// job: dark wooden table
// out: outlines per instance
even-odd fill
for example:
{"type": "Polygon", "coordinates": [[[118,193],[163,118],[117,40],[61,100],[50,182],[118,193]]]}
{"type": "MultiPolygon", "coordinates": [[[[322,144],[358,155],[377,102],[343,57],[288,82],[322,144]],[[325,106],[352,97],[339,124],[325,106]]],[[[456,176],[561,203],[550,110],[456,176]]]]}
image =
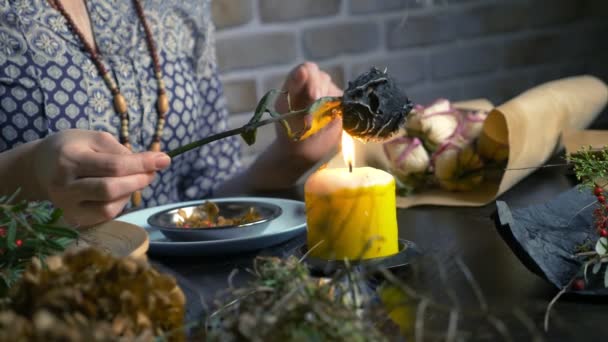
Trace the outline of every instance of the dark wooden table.
{"type": "MultiPolygon", "coordinates": [[[[468,267],[476,280],[491,311],[507,326],[509,337],[497,331],[496,336],[484,339],[491,341],[509,340],[520,341],[532,340],[532,331],[511,315],[516,310],[524,311],[538,330],[542,331],[542,320],[546,305],[557,292],[552,286],[526,269],[498,234],[491,216],[495,209],[495,203],[476,208],[463,208],[427,206],[398,210],[399,232],[401,237],[415,242],[425,253],[423,260],[416,268],[415,278],[403,272],[404,277],[412,277],[411,281],[417,289],[450,306],[450,292],[455,295],[463,311],[479,309],[479,302],[458,264],[460,260],[468,267]],[[443,270],[446,277],[439,277],[443,270]]],[[[231,257],[210,258],[206,257],[177,259],[157,257],[151,258],[173,272],[188,286],[196,299],[189,304],[193,309],[199,296],[202,301],[207,300],[220,290],[226,287],[228,274],[234,269],[243,269],[250,266],[253,258],[258,254],[284,256],[292,253],[304,240],[303,236],[282,245],[255,253],[231,257]]],[[[606,341],[608,337],[608,307],[605,299],[576,297],[563,297],[554,308],[550,331],[543,338],[558,341],[606,341]]],[[[567,174],[565,167],[540,169],[499,198],[515,208],[544,202],[573,186],[573,180],[567,174]]],[[[239,272],[238,282],[246,279],[245,272],[239,272]]],[[[461,324],[466,325],[466,314],[461,324]]]]}

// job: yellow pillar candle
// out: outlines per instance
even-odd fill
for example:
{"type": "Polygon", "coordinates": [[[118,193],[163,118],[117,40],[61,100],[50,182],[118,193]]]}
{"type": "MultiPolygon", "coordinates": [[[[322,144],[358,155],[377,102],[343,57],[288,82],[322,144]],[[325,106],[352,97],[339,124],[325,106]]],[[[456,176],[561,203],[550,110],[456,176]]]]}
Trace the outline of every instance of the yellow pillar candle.
{"type": "Polygon", "coordinates": [[[321,259],[366,259],[391,255],[398,252],[398,232],[396,216],[395,181],[392,175],[381,170],[369,167],[355,168],[321,169],[310,176],[305,185],[305,199],[307,215],[307,245],[311,250],[310,255],[321,259]]]}

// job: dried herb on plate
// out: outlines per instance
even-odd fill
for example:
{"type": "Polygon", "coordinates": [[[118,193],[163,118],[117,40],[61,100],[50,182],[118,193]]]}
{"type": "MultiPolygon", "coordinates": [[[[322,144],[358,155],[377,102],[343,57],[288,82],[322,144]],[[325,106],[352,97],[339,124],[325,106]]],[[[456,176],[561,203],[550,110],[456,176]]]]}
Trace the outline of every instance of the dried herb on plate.
{"type": "Polygon", "coordinates": [[[236,226],[254,222],[261,219],[261,215],[257,212],[255,208],[251,207],[244,213],[240,215],[232,217],[226,217],[221,215],[220,209],[217,204],[207,201],[202,204],[194,208],[190,214],[185,209],[179,209],[177,213],[181,219],[180,221],[176,222],[176,226],[182,228],[204,228],[228,226],[236,226]]]}

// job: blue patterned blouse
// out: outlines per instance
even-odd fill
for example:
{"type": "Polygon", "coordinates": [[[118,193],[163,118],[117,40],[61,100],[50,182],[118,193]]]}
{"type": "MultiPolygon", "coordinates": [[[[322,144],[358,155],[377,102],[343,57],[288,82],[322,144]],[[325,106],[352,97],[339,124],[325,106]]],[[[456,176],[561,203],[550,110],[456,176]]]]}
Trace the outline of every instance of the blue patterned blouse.
{"type": "MultiPolygon", "coordinates": [[[[0,0],[0,152],[26,142],[41,138],[58,131],[73,128],[106,131],[118,136],[120,122],[112,104],[112,96],[77,37],[67,27],[64,18],[44,0],[0,0]]],[[[225,130],[227,113],[216,68],[212,25],[208,0],[143,0],[145,14],[156,42],[170,104],[162,139],[163,149],[169,150],[211,134],[225,130]]],[[[157,120],[156,105],[157,91],[150,54],[147,48],[143,28],[137,17],[132,1],[87,0],[93,32],[104,63],[117,82],[128,103],[131,143],[135,151],[144,151],[151,142],[157,120]]],[[[143,191],[144,205],[148,206],[209,196],[215,188],[240,168],[238,140],[229,138],[206,146],[176,158],[170,168],[160,174],[150,186],[143,191]]]]}

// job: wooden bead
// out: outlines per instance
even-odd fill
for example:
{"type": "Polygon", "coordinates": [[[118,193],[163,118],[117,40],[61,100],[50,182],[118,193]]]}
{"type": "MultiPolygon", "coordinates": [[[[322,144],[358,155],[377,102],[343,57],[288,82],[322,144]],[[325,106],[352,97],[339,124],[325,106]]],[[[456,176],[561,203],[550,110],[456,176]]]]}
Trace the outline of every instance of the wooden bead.
{"type": "Polygon", "coordinates": [[[149,148],[150,151],[156,152],[160,152],[161,150],[160,142],[158,141],[153,141],[149,148]]]}
{"type": "MultiPolygon", "coordinates": [[[[66,25],[80,41],[89,55],[99,74],[109,89],[113,96],[113,103],[115,111],[120,115],[120,139],[124,146],[131,150],[131,146],[129,142],[129,130],[128,107],[126,99],[120,92],[117,81],[113,78],[103,62],[99,52],[95,50],[94,46],[88,44],[83,34],[78,28],[71,16],[66,11],[60,0],[49,0],[52,6],[56,8],[66,20],[66,25]]],[[[153,38],[152,32],[146,20],[143,7],[140,0],[134,0],[135,8],[144,30],[146,43],[148,47],[153,63],[154,75],[158,83],[159,94],[157,101],[157,108],[158,120],[154,140],[150,147],[152,151],[160,151],[160,137],[163,131],[165,122],[165,115],[169,109],[169,99],[165,92],[165,86],[162,76],[162,71],[156,44],[153,38]]],[[[142,199],[141,192],[133,193],[132,199],[134,206],[140,206],[142,199]]]]}
{"type": "Polygon", "coordinates": [[[127,104],[126,100],[122,94],[118,93],[114,95],[114,106],[117,113],[123,114],[127,112],[127,104]]]}
{"type": "Polygon", "coordinates": [[[168,96],[164,93],[160,93],[157,102],[157,110],[160,115],[163,115],[167,113],[169,108],[169,103],[168,96]]]}
{"type": "Polygon", "coordinates": [[[141,191],[138,190],[133,193],[131,197],[131,203],[133,207],[138,207],[141,205],[142,201],[142,196],[141,191]]]}

